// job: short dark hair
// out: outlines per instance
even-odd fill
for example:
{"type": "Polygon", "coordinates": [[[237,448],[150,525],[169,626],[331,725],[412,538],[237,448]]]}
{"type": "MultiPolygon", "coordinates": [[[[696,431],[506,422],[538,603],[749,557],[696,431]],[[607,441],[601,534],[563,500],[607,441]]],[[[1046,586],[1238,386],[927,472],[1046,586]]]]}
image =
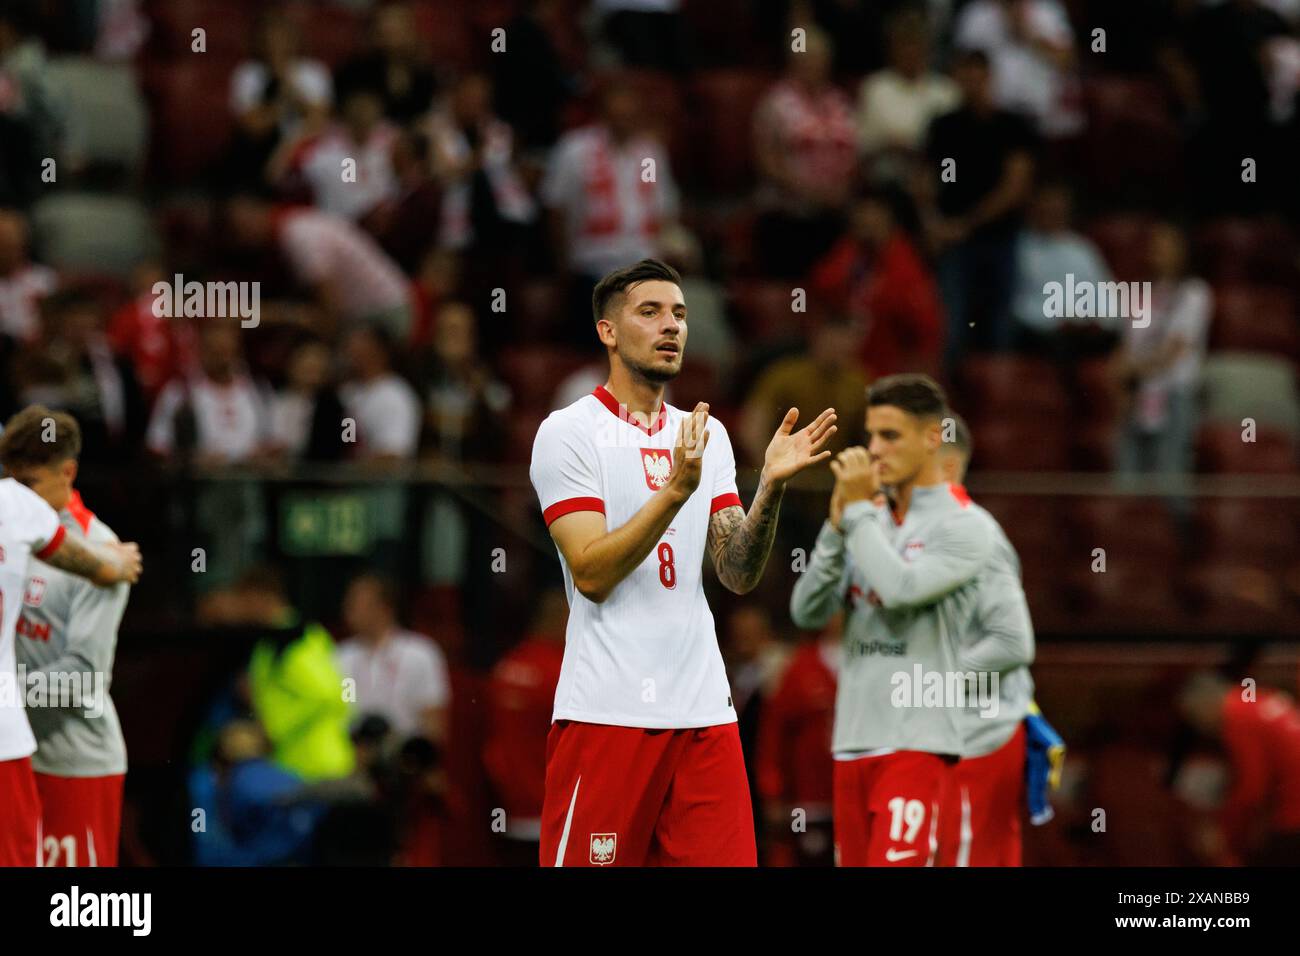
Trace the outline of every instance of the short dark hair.
{"type": "Polygon", "coordinates": [[[964,459],[969,460],[973,452],[973,439],[969,428],[963,417],[950,409],[945,417],[945,422],[950,419],[953,423],[953,437],[951,441],[945,441],[946,445],[962,455],[964,459]]]}
{"type": "Polygon", "coordinates": [[[56,411],[42,405],[31,405],[12,416],[6,424],[0,438],[0,464],[7,468],[14,466],[43,466],[78,458],[82,445],[82,437],[76,418],[64,411],[56,411]],[[46,438],[50,423],[53,427],[52,441],[46,438]]]}
{"type": "Polygon", "coordinates": [[[604,276],[597,284],[592,295],[593,320],[599,322],[603,317],[611,301],[615,296],[623,294],[632,286],[641,282],[659,280],[681,285],[681,275],[672,267],[658,259],[644,259],[634,265],[614,271],[604,276]]]}
{"type": "Polygon", "coordinates": [[[903,373],[880,378],[869,387],[867,395],[868,408],[887,405],[896,407],[917,418],[930,419],[942,418],[948,412],[946,396],[941,386],[928,376],[916,373],[903,373]]]}

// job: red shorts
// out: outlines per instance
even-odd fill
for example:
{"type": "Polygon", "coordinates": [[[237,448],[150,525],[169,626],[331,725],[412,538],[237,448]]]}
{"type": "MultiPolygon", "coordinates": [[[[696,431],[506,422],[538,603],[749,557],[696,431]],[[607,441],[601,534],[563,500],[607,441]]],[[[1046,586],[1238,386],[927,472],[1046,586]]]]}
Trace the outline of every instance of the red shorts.
{"type": "Polygon", "coordinates": [[[941,866],[1021,867],[1022,855],[1021,818],[1025,811],[1025,778],[1026,740],[1023,722],[1006,744],[991,754],[962,760],[955,769],[953,783],[941,814],[939,862],[941,866]]]}
{"type": "Polygon", "coordinates": [[[68,777],[51,775],[37,772],[35,778],[42,806],[43,866],[64,866],[117,867],[124,778],[123,774],[94,777],[68,777]]]}
{"type": "Polygon", "coordinates": [[[557,720],[549,730],[540,852],[542,866],[757,866],[757,853],[750,795],[736,723],[693,729],[644,729],[557,720]]]}
{"type": "Polygon", "coordinates": [[[40,866],[39,848],[41,841],[41,804],[29,756],[16,759],[0,761],[0,867],[21,867],[40,866]]]}
{"type": "Polygon", "coordinates": [[[929,866],[934,865],[938,814],[953,767],[952,759],[935,754],[913,751],[899,751],[889,754],[834,761],[834,830],[836,863],[840,866],[929,866]]]}

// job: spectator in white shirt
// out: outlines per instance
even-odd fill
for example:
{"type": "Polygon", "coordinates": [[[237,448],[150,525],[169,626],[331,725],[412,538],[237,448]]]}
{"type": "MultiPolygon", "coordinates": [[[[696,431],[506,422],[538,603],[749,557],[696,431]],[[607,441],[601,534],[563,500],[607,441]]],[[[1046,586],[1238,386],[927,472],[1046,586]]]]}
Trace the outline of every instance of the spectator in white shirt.
{"type": "Polygon", "coordinates": [[[1052,140],[1080,134],[1085,124],[1072,29],[1067,12],[1059,0],[975,0],[962,9],[954,27],[954,45],[959,49],[982,49],[989,57],[992,69],[994,101],[1001,108],[1021,113],[1034,118],[1041,135],[1052,140]]]}
{"type": "Polygon", "coordinates": [[[198,467],[250,461],[264,450],[270,431],[266,394],[253,381],[244,367],[239,325],[234,321],[207,318],[198,322],[199,368],[189,379],[175,379],[165,387],[156,400],[145,440],[150,451],[164,458],[189,453],[198,467]]]}
{"type": "Polygon", "coordinates": [[[1188,275],[1186,241],[1181,229],[1165,221],[1154,227],[1148,243],[1152,282],[1149,322],[1141,328],[1129,321],[1122,324],[1123,340],[1115,361],[1115,371],[1126,399],[1117,455],[1119,470],[1125,473],[1185,474],[1193,469],[1193,441],[1197,425],[1197,395],[1213,309],[1213,294],[1205,280],[1188,275]]]}
{"type": "Polygon", "coordinates": [[[418,446],[421,424],[421,406],[417,393],[407,381],[392,370],[392,344],[380,326],[364,325],[349,332],[344,346],[350,377],[340,390],[345,412],[356,424],[356,457],[366,460],[400,460],[414,458],[418,446]]]}
{"type": "Polygon", "coordinates": [[[399,627],[393,590],[385,579],[365,573],[348,584],[342,609],[347,628],[354,636],[342,642],[337,653],[339,666],[345,678],[354,682],[356,722],[370,715],[382,716],[399,737],[423,736],[437,743],[445,739],[450,688],[445,657],[440,647],[429,637],[399,627]]]}
{"type": "Polygon", "coordinates": [[[269,177],[276,182],[291,182],[299,176],[310,192],[313,204],[322,211],[356,222],[361,222],[383,204],[395,201],[399,188],[393,160],[394,149],[401,130],[383,117],[383,102],[376,93],[366,88],[359,88],[350,92],[341,104],[340,119],[320,133],[284,143],[271,162],[269,177]]]}
{"type": "Polygon", "coordinates": [[[929,123],[936,117],[957,108],[961,93],[952,79],[929,69],[930,35],[924,16],[915,11],[905,11],[891,21],[889,29],[888,66],[864,79],[859,90],[858,115],[859,149],[871,166],[871,177],[876,183],[904,181],[908,173],[909,161],[922,151],[929,123]]]}
{"type": "MultiPolygon", "coordinates": [[[[660,232],[678,216],[678,195],[666,150],[653,132],[653,115],[643,110],[634,88],[615,80],[603,92],[601,121],[566,133],[554,148],[541,188],[541,198],[549,212],[553,246],[561,265],[572,277],[569,311],[571,317],[590,315],[591,294],[601,275],[658,254],[660,232]]],[[[594,340],[587,324],[573,320],[565,325],[573,345],[590,348],[594,340]]]]}
{"type": "Polygon", "coordinates": [[[800,278],[830,247],[843,229],[845,207],[856,181],[858,167],[856,118],[851,99],[832,81],[833,46],[829,37],[816,28],[808,30],[805,50],[788,53],[786,71],[756,106],[753,126],[755,159],[759,174],[757,200],[762,210],[755,226],[755,243],[759,268],[770,277],[800,278]]]}
{"type": "Polygon", "coordinates": [[[282,11],[270,10],[263,14],[257,25],[254,38],[255,57],[237,65],[231,76],[229,96],[230,109],[236,120],[236,142],[227,155],[227,172],[235,181],[248,184],[260,182],[267,162],[279,142],[302,133],[318,131],[327,120],[332,100],[332,80],[328,69],[316,60],[299,56],[297,31],[282,11]]]}
{"type": "MultiPolygon", "coordinates": [[[[268,395],[250,377],[243,364],[241,329],[236,320],[209,318],[197,320],[199,365],[188,377],[172,380],[158,396],[146,434],[147,450],[163,458],[186,460],[198,469],[251,463],[268,448],[269,428],[268,395]]],[[[252,480],[225,480],[199,486],[194,506],[195,525],[203,544],[205,573],[196,576],[199,589],[213,589],[232,581],[242,569],[257,562],[265,535],[265,506],[260,486],[252,480]]]]}
{"type": "Polygon", "coordinates": [[[1017,240],[1016,284],[1011,310],[1017,323],[1016,346],[1027,351],[1040,351],[1058,359],[1069,360],[1087,352],[1096,353],[1102,341],[1106,341],[1105,352],[1113,346],[1113,333],[1123,317],[1114,315],[1075,316],[1059,315],[1046,307],[1048,283],[1058,283],[1064,289],[1071,280],[1076,288],[1084,288],[1080,283],[1091,283],[1094,289],[1101,283],[1112,281],[1110,270],[1095,243],[1072,228],[1072,198],[1069,188],[1061,183],[1049,183],[1039,188],[1028,210],[1027,224],[1017,240]]]}

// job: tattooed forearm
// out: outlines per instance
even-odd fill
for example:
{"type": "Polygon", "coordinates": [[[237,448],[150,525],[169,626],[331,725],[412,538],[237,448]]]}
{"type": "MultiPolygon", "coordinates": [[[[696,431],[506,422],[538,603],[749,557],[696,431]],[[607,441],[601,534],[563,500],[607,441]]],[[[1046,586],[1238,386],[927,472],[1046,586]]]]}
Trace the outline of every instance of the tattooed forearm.
{"type": "Polygon", "coordinates": [[[44,559],[46,563],[65,571],[101,583],[105,577],[104,561],[100,555],[78,540],[68,535],[53,553],[44,559]]]}
{"type": "Polygon", "coordinates": [[[747,515],[737,506],[725,508],[714,514],[710,526],[710,548],[718,578],[728,590],[738,594],[747,593],[755,587],[762,576],[774,539],[783,487],[775,487],[762,480],[747,515]]]}

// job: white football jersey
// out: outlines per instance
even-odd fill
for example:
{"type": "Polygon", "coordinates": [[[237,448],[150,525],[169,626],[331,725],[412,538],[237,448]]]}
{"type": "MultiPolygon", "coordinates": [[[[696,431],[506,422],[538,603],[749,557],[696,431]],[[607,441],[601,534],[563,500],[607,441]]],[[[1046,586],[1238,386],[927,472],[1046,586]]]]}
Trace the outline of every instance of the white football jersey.
{"type": "MultiPolygon", "coordinates": [[[[736,716],[711,614],[703,590],[703,564],[710,518],[720,508],[741,504],[735,481],[735,460],[726,429],[717,419],[709,418],[700,485],[676,515],[666,533],[637,568],[616,586],[602,604],[589,601],[575,587],[570,569],[564,564],[565,585],[570,607],[565,649],[552,718],[622,726],[679,729],[734,723],[736,716]]],[[[550,415],[540,427],[533,446],[530,475],[548,526],[560,516],[577,511],[603,512],[609,530],[625,525],[665,483],[671,471],[673,447],[681,421],[691,414],[663,402],[656,424],[647,428],[632,420],[611,393],[603,387],[550,415]]]]}
{"type": "Polygon", "coordinates": [[[17,684],[15,641],[16,624],[23,606],[29,559],[33,555],[43,559],[58,548],[66,532],[53,508],[35,492],[11,478],[0,479],[0,761],[27,757],[37,749],[23,705],[27,687],[17,684]]]}

